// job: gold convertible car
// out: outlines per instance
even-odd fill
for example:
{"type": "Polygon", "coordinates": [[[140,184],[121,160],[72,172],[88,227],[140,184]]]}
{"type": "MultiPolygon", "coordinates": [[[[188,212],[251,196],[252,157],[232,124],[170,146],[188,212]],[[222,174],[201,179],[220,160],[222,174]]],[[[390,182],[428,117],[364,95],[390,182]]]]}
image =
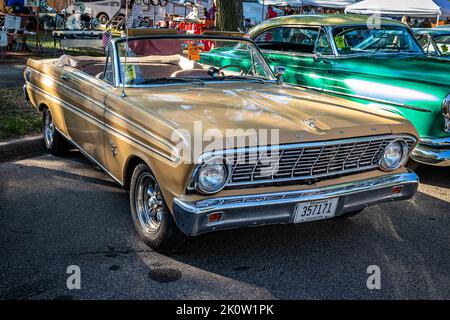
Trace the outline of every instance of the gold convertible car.
{"type": "Polygon", "coordinates": [[[71,148],[76,147],[122,186],[130,190],[131,212],[137,233],[153,249],[167,249],[179,244],[184,238],[216,230],[272,224],[300,223],[356,214],[368,206],[390,201],[409,199],[417,192],[418,177],[403,166],[419,137],[413,126],[402,117],[381,110],[370,110],[356,103],[316,92],[283,84],[281,80],[282,67],[271,69],[253,42],[240,36],[211,33],[207,35],[177,35],[165,30],[164,34],[156,32],[112,40],[105,57],[76,57],[64,55],[58,59],[29,60],[25,73],[25,95],[43,114],[44,145],[51,154],[59,155],[71,148]],[[239,63],[227,65],[221,60],[220,67],[206,63],[205,55],[213,51],[222,52],[224,47],[240,51],[240,56],[249,55],[239,63]]]}

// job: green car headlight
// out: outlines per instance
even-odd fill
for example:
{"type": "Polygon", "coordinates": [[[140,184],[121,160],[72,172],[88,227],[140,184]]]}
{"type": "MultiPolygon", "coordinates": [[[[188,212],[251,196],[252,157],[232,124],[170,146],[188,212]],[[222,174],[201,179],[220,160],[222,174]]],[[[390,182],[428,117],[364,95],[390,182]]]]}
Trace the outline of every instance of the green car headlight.
{"type": "Polygon", "coordinates": [[[197,179],[197,189],[201,192],[207,194],[217,193],[223,189],[228,181],[228,178],[231,171],[225,159],[221,157],[215,157],[217,158],[212,158],[205,162],[201,167],[198,172],[197,179]]]}
{"type": "Polygon", "coordinates": [[[443,100],[442,107],[442,112],[444,116],[445,125],[444,126],[444,130],[446,133],[450,133],[450,94],[443,100]]]}
{"type": "Polygon", "coordinates": [[[408,153],[408,145],[405,141],[401,140],[395,140],[388,144],[380,161],[380,166],[383,170],[387,171],[391,171],[397,169],[403,165],[404,165],[407,159],[408,153]]]}

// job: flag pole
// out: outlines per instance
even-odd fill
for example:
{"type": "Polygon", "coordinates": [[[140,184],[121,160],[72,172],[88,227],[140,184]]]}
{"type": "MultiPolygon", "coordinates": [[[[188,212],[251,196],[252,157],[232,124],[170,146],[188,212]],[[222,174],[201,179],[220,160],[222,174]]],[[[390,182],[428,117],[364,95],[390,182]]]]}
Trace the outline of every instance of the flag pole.
{"type": "Polygon", "coordinates": [[[126,0],[125,24],[125,33],[126,41],[125,39],[126,44],[125,53],[125,57],[124,66],[122,74],[122,92],[121,97],[124,98],[126,97],[125,86],[125,80],[127,67],[127,63],[129,44],[129,33],[128,22],[129,0],[126,0]]]}
{"type": "Polygon", "coordinates": [[[264,16],[265,8],[265,0],[263,0],[262,5],[262,21],[266,20],[265,19],[265,14],[264,16]]]}

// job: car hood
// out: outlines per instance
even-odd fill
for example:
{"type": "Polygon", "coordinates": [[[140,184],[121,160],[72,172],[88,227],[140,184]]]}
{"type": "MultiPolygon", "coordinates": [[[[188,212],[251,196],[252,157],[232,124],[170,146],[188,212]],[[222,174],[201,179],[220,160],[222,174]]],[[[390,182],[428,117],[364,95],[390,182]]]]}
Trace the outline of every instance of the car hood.
{"type": "MultiPolygon", "coordinates": [[[[205,86],[197,85],[189,85],[158,87],[143,89],[135,89],[131,92],[127,92],[127,100],[162,121],[166,121],[171,130],[177,129],[191,135],[205,135],[209,129],[209,135],[222,134],[228,137],[242,135],[243,131],[254,130],[258,133],[267,129],[269,133],[277,130],[279,137],[279,143],[292,143],[339,139],[399,132],[415,134],[414,128],[403,118],[390,112],[379,110],[370,110],[359,104],[309,90],[271,84],[240,82],[239,83],[215,84],[209,83],[205,86]]],[[[170,130],[164,134],[172,137],[170,130]]]]}

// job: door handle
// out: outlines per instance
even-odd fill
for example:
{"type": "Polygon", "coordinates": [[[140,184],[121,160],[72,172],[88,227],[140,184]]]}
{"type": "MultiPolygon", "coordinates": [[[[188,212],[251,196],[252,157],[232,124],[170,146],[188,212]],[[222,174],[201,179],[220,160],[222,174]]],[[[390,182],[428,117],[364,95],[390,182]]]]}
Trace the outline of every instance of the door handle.
{"type": "Polygon", "coordinates": [[[62,74],[60,78],[65,81],[67,81],[71,79],[70,76],[71,75],[66,74],[62,74]]]}

